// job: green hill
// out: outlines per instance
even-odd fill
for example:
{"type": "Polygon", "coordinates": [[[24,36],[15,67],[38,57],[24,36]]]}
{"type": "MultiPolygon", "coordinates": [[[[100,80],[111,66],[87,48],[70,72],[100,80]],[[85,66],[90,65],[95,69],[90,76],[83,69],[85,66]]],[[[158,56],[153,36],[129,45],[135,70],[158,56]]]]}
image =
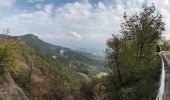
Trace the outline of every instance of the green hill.
{"type": "MultiPolygon", "coordinates": [[[[6,48],[7,60],[5,67],[5,71],[10,73],[15,82],[17,83],[19,87],[21,87],[28,97],[28,98],[33,99],[41,99],[43,98],[44,100],[49,99],[49,98],[53,100],[55,99],[60,100],[64,98],[67,100],[72,100],[78,93],[81,81],[87,81],[91,78],[95,77],[96,74],[100,72],[99,70],[92,66],[88,64],[82,63],[82,62],[75,59],[68,58],[57,53],[57,57],[51,57],[51,55],[46,52],[45,51],[46,50],[50,49],[51,44],[46,43],[38,39],[35,39],[39,41],[40,42],[35,42],[35,41],[29,44],[29,42],[25,42],[26,40],[27,39],[22,39],[18,37],[10,37],[10,36],[5,40],[3,36],[1,36],[0,43],[0,44],[6,48]],[[37,48],[36,47],[32,47],[36,45],[36,46],[41,46],[37,48]],[[48,49],[44,49],[46,45],[48,49]],[[88,80],[84,79],[88,77],[88,80]],[[41,50],[45,50],[43,51],[39,51],[41,50]],[[35,45],[30,45],[33,44],[35,45]]],[[[75,52],[70,49],[61,47],[54,46],[59,50],[59,49],[66,50],[66,52],[75,52]]],[[[79,53],[76,54],[79,55],[79,53]]]]}
{"type": "Polygon", "coordinates": [[[33,48],[45,53],[50,56],[57,57],[63,57],[69,59],[78,61],[82,63],[92,65],[90,66],[101,67],[104,65],[104,57],[94,55],[90,53],[81,51],[79,50],[75,50],[68,48],[54,45],[43,41],[36,36],[31,34],[27,34],[27,35],[20,36],[19,38],[26,42],[29,45],[33,48]]]}

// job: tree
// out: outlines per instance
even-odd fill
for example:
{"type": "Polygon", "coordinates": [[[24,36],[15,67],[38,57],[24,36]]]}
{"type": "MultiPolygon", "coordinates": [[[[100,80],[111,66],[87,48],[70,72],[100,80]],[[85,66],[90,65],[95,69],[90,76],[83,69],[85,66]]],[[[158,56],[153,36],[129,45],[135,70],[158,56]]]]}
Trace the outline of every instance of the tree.
{"type": "MultiPolygon", "coordinates": [[[[0,72],[2,73],[6,71],[7,70],[6,66],[7,67],[8,60],[7,53],[8,55],[7,50],[7,49],[4,45],[0,45],[0,72]]],[[[6,42],[7,36],[9,33],[9,29],[5,29],[7,30],[3,30],[3,34],[5,34],[4,42],[5,40],[6,42]]]]}
{"type": "Polygon", "coordinates": [[[155,7],[153,4],[151,6],[147,6],[145,5],[142,12],[135,14],[131,16],[127,16],[125,12],[125,14],[124,16],[125,22],[121,24],[121,32],[125,39],[129,37],[131,38],[131,40],[136,47],[136,53],[138,61],[138,66],[140,66],[141,62],[142,59],[146,57],[145,56],[147,52],[144,51],[145,48],[149,49],[145,51],[148,51],[157,44],[161,37],[162,32],[165,30],[164,27],[164,22],[162,20],[162,15],[160,14],[156,14],[155,7]]]}
{"type": "Polygon", "coordinates": [[[7,58],[7,51],[5,46],[1,45],[0,46],[0,72],[2,73],[6,70],[7,58]]]}
{"type": "Polygon", "coordinates": [[[108,69],[112,69],[112,71],[110,73],[112,77],[112,79],[114,86],[115,89],[112,90],[117,92],[117,94],[115,94],[115,98],[118,99],[120,99],[120,93],[119,93],[121,85],[122,85],[122,80],[120,68],[119,69],[121,60],[120,58],[121,48],[121,42],[122,42],[120,37],[118,36],[120,35],[112,35],[112,39],[111,37],[108,41],[107,39],[107,44],[108,48],[106,50],[106,59],[107,57],[106,68],[109,70],[107,71],[111,71],[108,69]],[[116,77],[117,75],[118,77],[118,78],[116,77]]]}
{"type": "Polygon", "coordinates": [[[160,45],[162,51],[169,51],[170,49],[170,40],[168,40],[164,37],[162,37],[159,45],[160,45]]]}
{"type": "Polygon", "coordinates": [[[6,40],[10,32],[11,31],[7,28],[8,29],[3,29],[3,33],[5,36],[4,40],[6,40]]]}
{"type": "MultiPolygon", "coordinates": [[[[155,48],[158,44],[161,38],[162,33],[165,29],[164,28],[164,23],[162,20],[162,15],[156,12],[155,7],[152,3],[151,7],[146,5],[144,6],[142,11],[131,16],[128,16],[125,12],[124,15],[124,21],[121,25],[121,29],[119,35],[114,35],[109,39],[107,40],[106,59],[107,57],[106,66],[108,69],[112,69],[112,71],[109,70],[111,74],[111,77],[113,77],[113,80],[111,80],[114,85],[113,87],[116,91],[116,93],[114,93],[114,99],[121,99],[121,97],[131,95],[133,99],[145,98],[147,97],[141,97],[140,90],[136,89],[141,89],[141,91],[146,91],[143,93],[147,93],[146,90],[142,90],[146,85],[152,89],[150,91],[154,90],[155,88],[153,84],[149,84],[149,81],[154,81],[155,79],[154,75],[155,76],[160,76],[154,73],[160,72],[159,71],[159,67],[160,65],[156,62],[159,62],[157,57],[156,56],[155,48]],[[153,73],[149,72],[152,70],[156,71],[153,73]],[[143,87],[141,87],[140,83],[143,83],[143,87]]],[[[144,94],[147,95],[149,94],[144,94]]]]}
{"type": "Polygon", "coordinates": [[[83,81],[82,80],[79,92],[77,99],[80,100],[93,100],[94,96],[94,83],[92,82],[90,83],[83,81]]]}
{"type": "Polygon", "coordinates": [[[112,38],[111,37],[108,41],[107,39],[107,44],[108,48],[106,50],[107,64],[106,68],[108,65],[111,69],[115,69],[115,67],[119,78],[119,79],[120,84],[122,80],[120,70],[119,68],[120,66],[119,62],[120,64],[120,57],[119,59],[120,55],[121,43],[121,37],[120,39],[119,35],[113,35],[112,38]]]}

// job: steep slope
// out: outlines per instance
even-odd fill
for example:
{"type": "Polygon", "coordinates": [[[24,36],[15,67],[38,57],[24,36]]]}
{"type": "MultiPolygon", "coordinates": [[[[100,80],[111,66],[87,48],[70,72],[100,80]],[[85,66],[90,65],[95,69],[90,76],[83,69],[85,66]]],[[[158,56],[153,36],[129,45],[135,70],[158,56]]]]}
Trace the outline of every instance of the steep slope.
{"type": "Polygon", "coordinates": [[[9,73],[5,73],[2,75],[1,73],[0,78],[0,83],[1,81],[0,86],[0,100],[28,100],[27,96],[25,94],[21,88],[19,87],[18,86],[14,81],[10,74],[9,73]]]}
{"type": "Polygon", "coordinates": [[[59,46],[56,46],[45,42],[39,39],[37,36],[30,34],[25,35],[21,36],[5,36],[4,34],[0,34],[0,40],[2,40],[6,38],[7,37],[8,39],[19,40],[25,43],[29,46],[35,50],[36,50],[37,54],[42,54],[48,56],[48,58],[53,58],[56,62],[60,62],[65,67],[70,67],[70,69],[77,70],[75,71],[82,72],[88,74],[94,75],[94,72],[96,75],[96,71],[105,70],[102,68],[104,64],[104,59],[103,57],[94,55],[90,53],[84,52],[77,50],[72,50],[72,49],[59,46]]]}
{"type": "Polygon", "coordinates": [[[28,35],[24,35],[20,37],[20,38],[33,48],[34,48],[47,54],[54,57],[61,57],[61,56],[72,60],[76,60],[82,63],[91,65],[96,67],[100,66],[100,67],[104,65],[104,59],[103,57],[94,55],[87,52],[83,52],[79,50],[72,50],[72,49],[59,46],[53,45],[49,43],[43,41],[36,36],[31,34],[26,34],[28,35]]]}
{"type": "MultiPolygon", "coordinates": [[[[80,81],[88,81],[99,72],[95,68],[90,66],[90,65],[82,63],[76,60],[72,60],[62,56],[59,56],[55,59],[50,56],[31,47],[21,39],[14,37],[8,37],[8,39],[4,40],[4,38],[0,38],[0,44],[6,47],[8,61],[6,65],[5,69],[12,77],[19,87],[21,87],[24,91],[30,100],[31,99],[38,99],[45,100],[49,99],[54,100],[60,100],[64,99],[69,100],[74,100],[78,92],[80,85],[80,81]]],[[[3,89],[1,86],[0,90],[3,89]]]]}

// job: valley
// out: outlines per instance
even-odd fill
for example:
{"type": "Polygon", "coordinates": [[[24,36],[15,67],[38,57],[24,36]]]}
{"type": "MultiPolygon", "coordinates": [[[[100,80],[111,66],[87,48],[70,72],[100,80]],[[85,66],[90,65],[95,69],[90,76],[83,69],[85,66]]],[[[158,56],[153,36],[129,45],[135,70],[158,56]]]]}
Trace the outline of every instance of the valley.
{"type": "Polygon", "coordinates": [[[19,36],[8,36],[5,39],[6,35],[0,35],[0,42],[2,46],[6,48],[5,52],[8,54],[6,56],[7,62],[5,62],[5,66],[4,70],[6,70],[10,74],[18,86],[23,89],[24,93],[31,99],[35,99],[37,98],[46,100],[48,98],[57,98],[57,100],[60,100],[64,98],[68,99],[75,98],[78,96],[78,92],[81,84],[81,82],[87,82],[91,81],[95,79],[101,78],[101,76],[105,76],[107,74],[99,74],[102,73],[106,73],[103,66],[104,66],[104,57],[102,58],[87,52],[83,52],[78,50],[73,50],[69,48],[62,47],[53,45],[43,41],[38,38],[38,37],[31,34],[27,34],[29,35],[19,36]]]}

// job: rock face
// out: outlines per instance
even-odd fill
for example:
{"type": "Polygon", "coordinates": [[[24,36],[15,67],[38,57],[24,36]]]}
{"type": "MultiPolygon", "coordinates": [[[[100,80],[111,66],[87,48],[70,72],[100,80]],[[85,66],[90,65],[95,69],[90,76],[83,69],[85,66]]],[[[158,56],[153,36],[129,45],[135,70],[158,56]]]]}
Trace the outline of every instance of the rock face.
{"type": "Polygon", "coordinates": [[[7,73],[5,73],[2,75],[0,75],[0,100],[28,100],[28,98],[25,94],[22,89],[18,87],[18,86],[14,81],[12,77],[9,73],[5,72],[7,73]]]}

